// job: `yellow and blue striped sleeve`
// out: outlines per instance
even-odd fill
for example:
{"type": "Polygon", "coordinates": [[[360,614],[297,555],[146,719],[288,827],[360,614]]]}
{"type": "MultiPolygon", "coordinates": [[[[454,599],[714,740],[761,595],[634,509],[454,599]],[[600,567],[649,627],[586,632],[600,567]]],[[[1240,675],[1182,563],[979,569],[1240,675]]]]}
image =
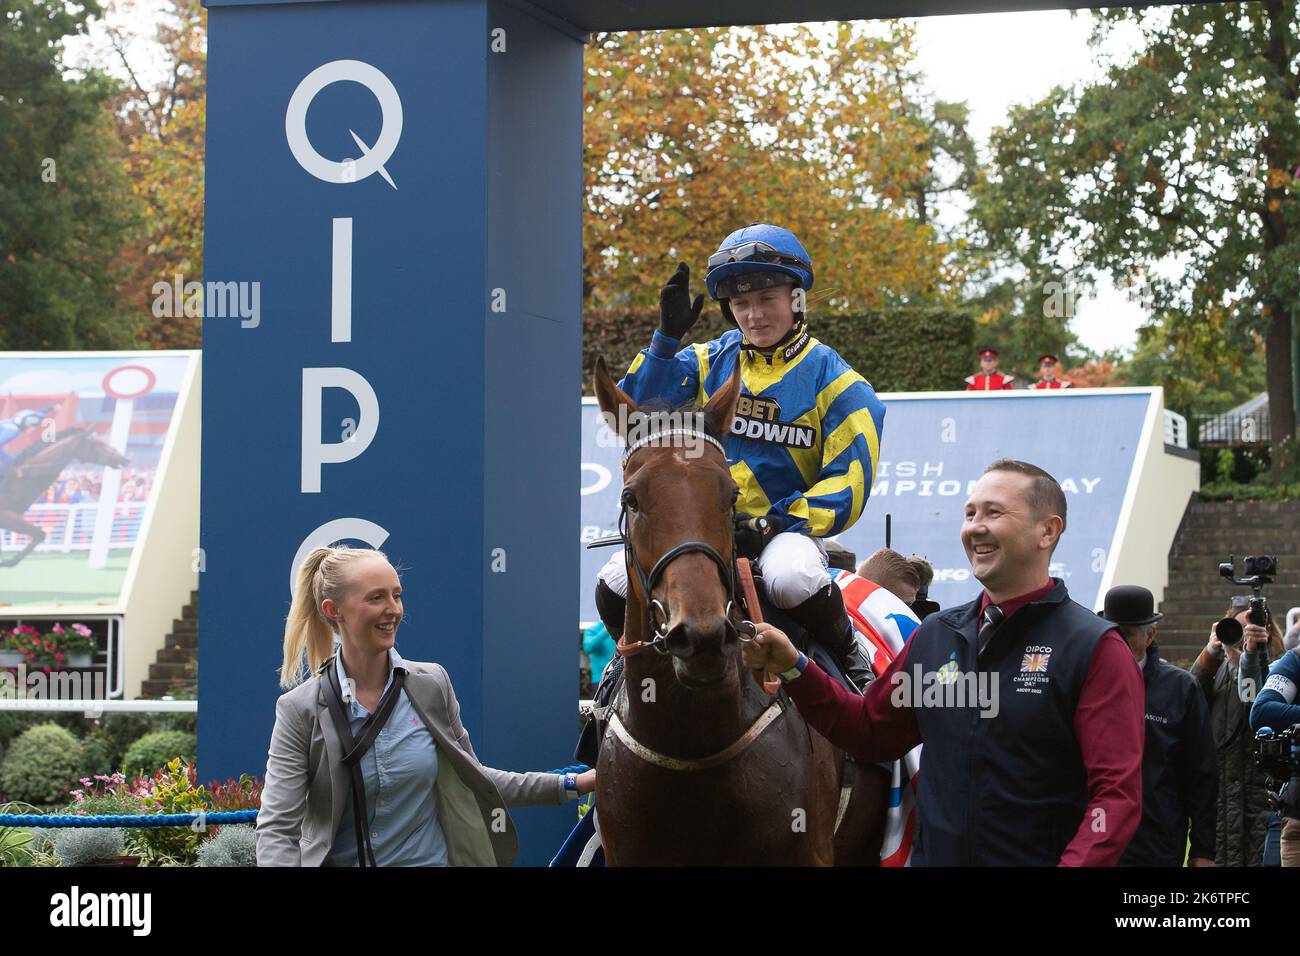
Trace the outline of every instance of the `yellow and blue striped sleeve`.
{"type": "Polygon", "coordinates": [[[708,355],[706,346],[696,345],[677,350],[680,341],[656,331],[650,347],[642,350],[632,362],[627,373],[619,383],[619,387],[639,404],[654,399],[661,399],[675,406],[699,400],[701,393],[701,383],[707,374],[708,355]]]}
{"type": "Polygon", "coordinates": [[[854,370],[846,368],[823,388],[818,397],[822,443],[822,461],[818,479],[804,492],[784,500],[775,507],[796,521],[785,530],[807,533],[817,537],[833,536],[848,529],[859,519],[874,482],[886,409],[870,385],[854,370]]]}

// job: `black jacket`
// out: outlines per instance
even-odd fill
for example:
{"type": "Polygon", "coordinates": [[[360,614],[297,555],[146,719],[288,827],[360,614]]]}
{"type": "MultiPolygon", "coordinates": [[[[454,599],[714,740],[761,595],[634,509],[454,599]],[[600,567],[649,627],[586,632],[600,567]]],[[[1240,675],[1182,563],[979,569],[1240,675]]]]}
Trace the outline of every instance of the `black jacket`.
{"type": "Polygon", "coordinates": [[[907,663],[909,672],[938,676],[939,690],[961,690],[973,678],[997,683],[997,717],[983,718],[967,692],[963,705],[917,707],[918,728],[926,743],[918,788],[919,825],[913,865],[1056,865],[1081,822],[1089,800],[1088,781],[1072,720],[1097,642],[1112,625],[1070,599],[1065,585],[1057,578],[1052,592],[1019,610],[999,628],[976,661],[979,600],[930,615],[909,640],[907,663]]]}
{"type": "Polygon", "coordinates": [[[1155,642],[1148,649],[1144,667],[1146,732],[1143,762],[1143,811],[1141,824],[1119,863],[1126,866],[1182,866],[1190,828],[1190,857],[1215,858],[1216,803],[1218,783],[1217,757],[1207,702],[1194,676],[1160,658],[1155,642]]]}

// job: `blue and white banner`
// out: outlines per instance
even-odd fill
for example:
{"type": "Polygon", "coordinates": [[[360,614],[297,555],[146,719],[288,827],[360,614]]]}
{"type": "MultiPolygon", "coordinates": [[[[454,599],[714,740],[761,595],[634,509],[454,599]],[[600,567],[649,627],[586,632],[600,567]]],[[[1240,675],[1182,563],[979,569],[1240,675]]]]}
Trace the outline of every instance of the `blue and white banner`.
{"type": "MultiPolygon", "coordinates": [[[[885,544],[885,515],[892,515],[892,548],[928,557],[936,569],[930,597],[945,607],[965,602],[980,593],[959,539],[966,498],[988,464],[999,458],[1023,459],[1044,468],[1060,482],[1067,500],[1067,528],[1054,555],[1050,573],[1064,580],[1075,601],[1095,607],[1116,536],[1123,503],[1133,477],[1144,425],[1158,396],[1152,389],[1044,393],[880,395],[887,408],[881,451],[871,494],[858,523],[836,539],[863,560],[885,544]]],[[[594,399],[583,399],[582,518],[578,545],[583,548],[579,620],[595,621],[594,584],[597,571],[611,553],[609,548],[585,551],[585,543],[598,536],[616,532],[621,485],[620,448],[601,423],[594,399]]]]}

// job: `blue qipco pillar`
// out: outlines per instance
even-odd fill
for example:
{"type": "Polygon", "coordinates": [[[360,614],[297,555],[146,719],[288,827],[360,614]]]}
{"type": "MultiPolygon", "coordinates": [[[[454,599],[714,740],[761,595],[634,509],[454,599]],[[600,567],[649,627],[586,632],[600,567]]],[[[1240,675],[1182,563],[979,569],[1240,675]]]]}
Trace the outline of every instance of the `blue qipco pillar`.
{"type": "MultiPolygon", "coordinates": [[[[382,548],[402,573],[406,614],[397,645],[407,659],[440,661],[449,671],[480,760],[503,769],[547,769],[569,763],[578,725],[576,633],[579,420],[571,413],[581,374],[581,142],[582,34],[532,7],[497,2],[252,2],[209,0],[205,280],[258,284],[257,321],[209,314],[204,323],[199,767],[205,779],[264,772],[293,570],[312,547],[340,541],[382,548]]],[[[575,820],[570,806],[516,811],[523,863],[543,863],[575,820]]]]}

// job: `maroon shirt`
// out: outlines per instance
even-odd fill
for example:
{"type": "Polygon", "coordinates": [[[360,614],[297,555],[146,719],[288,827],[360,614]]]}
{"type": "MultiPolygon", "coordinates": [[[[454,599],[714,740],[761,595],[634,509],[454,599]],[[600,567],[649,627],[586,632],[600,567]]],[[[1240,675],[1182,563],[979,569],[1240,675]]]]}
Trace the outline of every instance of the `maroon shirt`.
{"type": "MultiPolygon", "coordinates": [[[[1087,776],[1090,799],[1079,828],[1060,859],[1061,866],[1115,866],[1140,824],[1142,805],[1141,765],[1145,735],[1145,694],[1140,670],[1126,640],[1113,628],[1099,639],[1076,707],[1073,722],[1087,776]],[[1094,831],[1093,820],[1105,820],[1111,824],[1094,831]]],[[[906,670],[910,640],[882,675],[871,683],[863,696],[854,696],[809,659],[802,675],[785,686],[805,719],[830,741],[864,763],[897,759],[922,742],[913,707],[892,705],[893,675],[906,670]]],[[[1043,597],[1054,587],[1051,581],[1043,588],[998,604],[1006,620],[1025,605],[1043,597]]],[[[981,613],[990,601],[985,591],[980,604],[981,613]]]]}

